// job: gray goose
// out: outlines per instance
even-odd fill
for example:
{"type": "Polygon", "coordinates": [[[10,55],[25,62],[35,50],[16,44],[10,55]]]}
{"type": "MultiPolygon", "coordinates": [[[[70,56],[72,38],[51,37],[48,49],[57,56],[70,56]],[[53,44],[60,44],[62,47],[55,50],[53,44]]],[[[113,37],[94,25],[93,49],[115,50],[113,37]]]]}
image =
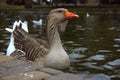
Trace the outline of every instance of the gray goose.
{"type": "Polygon", "coordinates": [[[21,28],[21,25],[16,27],[14,31],[13,30],[13,34],[15,39],[15,44],[16,48],[21,50],[25,52],[25,58],[28,60],[30,60],[36,63],[44,66],[47,67],[59,69],[64,69],[69,67],[70,66],[70,62],[69,57],[65,50],[64,50],[62,46],[61,41],[59,34],[59,32],[64,32],[69,19],[76,18],[80,17],[78,15],[71,12],[64,8],[57,8],[59,9],[55,9],[51,10],[47,17],[47,33],[48,41],[45,41],[41,39],[37,39],[32,36],[21,28]]]}

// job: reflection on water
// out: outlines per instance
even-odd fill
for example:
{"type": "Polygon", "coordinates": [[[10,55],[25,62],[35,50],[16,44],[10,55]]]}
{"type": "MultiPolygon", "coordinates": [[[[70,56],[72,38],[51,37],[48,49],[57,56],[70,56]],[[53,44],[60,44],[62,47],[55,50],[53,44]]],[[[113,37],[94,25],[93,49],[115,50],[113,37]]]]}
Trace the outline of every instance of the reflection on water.
{"type": "MultiPolygon", "coordinates": [[[[69,54],[71,61],[71,65],[69,70],[67,71],[70,72],[79,74],[82,72],[86,72],[94,74],[104,73],[102,74],[109,75],[114,80],[116,80],[120,79],[120,15],[116,14],[90,14],[90,16],[86,16],[86,14],[77,13],[80,15],[80,18],[76,20],[73,20],[69,21],[66,32],[63,34],[61,36],[64,48],[69,54]]],[[[21,19],[23,21],[28,21],[28,25],[29,27],[30,33],[36,35],[34,36],[39,37],[44,39],[46,38],[45,29],[46,17],[48,12],[42,12],[42,11],[37,13],[31,12],[16,12],[16,14],[11,12],[9,13],[1,13],[0,16],[0,52],[5,52],[7,47],[10,35],[10,33],[4,30],[6,29],[3,28],[7,27],[11,27],[14,21],[17,20],[21,19]],[[40,20],[38,19],[43,19],[43,23],[41,26],[35,25],[32,22],[32,20],[40,20]]]]}

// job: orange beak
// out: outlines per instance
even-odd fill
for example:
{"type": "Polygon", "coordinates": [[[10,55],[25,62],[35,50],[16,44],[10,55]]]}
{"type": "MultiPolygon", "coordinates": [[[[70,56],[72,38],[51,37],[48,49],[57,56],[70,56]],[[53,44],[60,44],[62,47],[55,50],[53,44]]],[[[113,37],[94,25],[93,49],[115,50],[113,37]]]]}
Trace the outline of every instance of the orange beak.
{"type": "Polygon", "coordinates": [[[68,20],[69,19],[76,18],[80,17],[78,15],[71,12],[70,13],[67,9],[65,10],[66,14],[66,19],[68,20]]]}

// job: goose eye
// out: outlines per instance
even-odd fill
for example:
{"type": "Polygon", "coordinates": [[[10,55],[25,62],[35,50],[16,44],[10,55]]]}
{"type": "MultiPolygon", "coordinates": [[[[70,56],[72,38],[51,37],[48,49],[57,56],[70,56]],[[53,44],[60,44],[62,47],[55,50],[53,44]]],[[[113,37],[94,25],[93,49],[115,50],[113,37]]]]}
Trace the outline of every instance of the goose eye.
{"type": "Polygon", "coordinates": [[[63,11],[58,11],[60,13],[63,11]]]}

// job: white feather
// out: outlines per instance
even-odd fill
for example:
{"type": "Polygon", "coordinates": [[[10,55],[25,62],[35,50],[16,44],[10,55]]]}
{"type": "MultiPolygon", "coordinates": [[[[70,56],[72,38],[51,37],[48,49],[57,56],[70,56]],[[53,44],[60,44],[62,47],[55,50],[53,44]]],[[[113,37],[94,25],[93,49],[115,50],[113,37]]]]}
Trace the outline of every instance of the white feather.
{"type": "Polygon", "coordinates": [[[4,29],[7,30],[9,32],[11,32],[10,40],[6,53],[7,56],[10,56],[16,49],[14,44],[14,40],[13,31],[15,30],[16,26],[19,26],[21,22],[22,26],[22,28],[27,32],[28,32],[28,28],[27,21],[23,22],[20,20],[17,22],[16,20],[13,25],[13,29],[7,28],[4,29]]]}
{"type": "Polygon", "coordinates": [[[7,28],[5,28],[5,30],[12,33],[13,31],[13,29],[7,28]]]}
{"type": "Polygon", "coordinates": [[[22,27],[27,33],[28,31],[28,25],[27,21],[25,21],[22,23],[22,27]]]}
{"type": "Polygon", "coordinates": [[[7,49],[7,54],[5,55],[10,56],[11,54],[12,53],[16,50],[14,44],[14,40],[13,33],[11,33],[10,41],[7,49]]]}
{"type": "Polygon", "coordinates": [[[18,22],[16,20],[13,25],[13,32],[15,29],[17,25],[18,27],[18,22]]]}

